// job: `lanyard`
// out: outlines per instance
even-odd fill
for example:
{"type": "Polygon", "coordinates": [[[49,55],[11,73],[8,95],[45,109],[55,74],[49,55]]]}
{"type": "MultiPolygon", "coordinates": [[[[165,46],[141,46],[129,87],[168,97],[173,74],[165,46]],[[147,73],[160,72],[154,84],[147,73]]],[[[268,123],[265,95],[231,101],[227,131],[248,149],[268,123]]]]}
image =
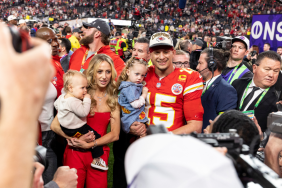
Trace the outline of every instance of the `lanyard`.
{"type": "Polygon", "coordinates": [[[68,55],[69,54],[66,54],[62,56],[60,60],[60,63],[62,59],[68,55]]]}
{"type": "MultiPolygon", "coordinates": [[[[268,88],[266,89],[265,89],[260,97],[256,103],[254,108],[257,108],[259,104],[268,91],[270,89],[268,88]]],[[[247,86],[247,89],[245,91],[242,99],[240,105],[239,110],[241,110],[242,106],[248,90],[249,89],[249,85],[250,85],[252,81],[251,80],[247,86]]]]}
{"type": "MultiPolygon", "coordinates": [[[[88,54],[89,50],[87,50],[82,60],[80,72],[83,73],[85,69],[83,69],[83,67],[85,63],[87,60],[86,58],[88,54]]],[[[93,55],[95,56],[102,47],[98,50],[97,50],[95,54],[93,55]]]]}
{"type": "Polygon", "coordinates": [[[230,76],[231,77],[229,77],[227,82],[229,83],[230,79],[235,75],[240,64],[238,64],[233,70],[230,76]]]}
{"type": "Polygon", "coordinates": [[[209,84],[204,91],[203,91],[201,96],[205,95],[204,94],[209,88],[212,84],[213,82],[209,84]]]}
{"type": "Polygon", "coordinates": [[[81,70],[84,65],[86,61],[86,58],[88,54],[89,50],[86,50],[86,52],[82,60],[81,66],[81,70]]]}

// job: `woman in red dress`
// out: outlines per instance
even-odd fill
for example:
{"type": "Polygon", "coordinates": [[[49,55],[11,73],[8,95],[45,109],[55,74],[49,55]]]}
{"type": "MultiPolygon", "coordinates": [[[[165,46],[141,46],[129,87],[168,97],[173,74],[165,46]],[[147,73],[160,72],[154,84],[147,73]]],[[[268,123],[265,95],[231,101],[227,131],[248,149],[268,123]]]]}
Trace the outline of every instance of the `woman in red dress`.
{"type": "Polygon", "coordinates": [[[86,74],[89,86],[88,92],[91,96],[91,108],[90,113],[87,118],[87,124],[97,131],[101,136],[101,138],[89,142],[94,135],[90,133],[83,136],[78,139],[69,137],[62,132],[57,116],[54,120],[51,126],[51,129],[58,134],[68,139],[68,145],[65,150],[64,157],[64,165],[77,169],[78,181],[77,188],[84,188],[84,183],[86,183],[86,187],[101,188],[107,188],[107,171],[98,170],[91,167],[92,157],[91,152],[87,149],[97,146],[103,146],[104,153],[101,157],[107,164],[110,151],[109,147],[106,145],[119,139],[120,127],[120,110],[117,101],[117,89],[115,84],[116,72],[111,58],[104,54],[98,54],[93,57],[89,64],[86,74]],[[111,130],[108,134],[107,132],[107,127],[110,122],[111,130]]]}

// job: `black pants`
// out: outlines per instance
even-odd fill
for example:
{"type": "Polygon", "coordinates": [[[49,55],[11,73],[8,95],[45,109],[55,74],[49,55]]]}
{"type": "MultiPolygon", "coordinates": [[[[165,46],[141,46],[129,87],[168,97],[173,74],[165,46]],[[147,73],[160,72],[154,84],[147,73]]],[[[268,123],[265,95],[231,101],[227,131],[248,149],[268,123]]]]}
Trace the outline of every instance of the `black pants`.
{"type": "Polygon", "coordinates": [[[57,164],[57,157],[54,151],[54,146],[53,148],[52,142],[55,136],[55,133],[51,130],[47,131],[43,131],[42,134],[42,146],[43,146],[47,148],[46,158],[47,162],[47,167],[46,165],[45,170],[42,176],[45,184],[53,180],[53,177],[58,167],[57,164]]]}
{"type": "Polygon", "coordinates": [[[114,162],[113,171],[113,188],[127,188],[127,185],[125,173],[124,162],[125,154],[127,150],[131,143],[135,141],[137,138],[137,136],[127,133],[126,133],[121,129],[120,131],[119,140],[115,141],[113,145],[114,162]]]}
{"type": "MultiPolygon", "coordinates": [[[[77,129],[68,129],[61,126],[62,131],[67,135],[73,137],[78,137],[89,132],[89,131],[93,131],[94,135],[95,135],[95,139],[97,139],[101,137],[102,136],[98,133],[88,125],[86,124],[81,127],[77,129]]],[[[97,158],[103,155],[104,154],[103,147],[104,146],[97,146],[96,148],[90,149],[92,154],[93,159],[94,158],[97,158]]]]}

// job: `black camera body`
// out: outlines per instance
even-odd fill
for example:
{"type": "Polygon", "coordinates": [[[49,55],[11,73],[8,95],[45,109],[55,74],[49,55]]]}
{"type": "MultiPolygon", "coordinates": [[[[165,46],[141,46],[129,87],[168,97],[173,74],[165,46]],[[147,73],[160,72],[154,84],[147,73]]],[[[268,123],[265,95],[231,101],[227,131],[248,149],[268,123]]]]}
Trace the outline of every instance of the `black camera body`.
{"type": "Polygon", "coordinates": [[[34,162],[38,162],[42,164],[45,168],[48,165],[46,157],[47,149],[45,147],[38,145],[35,149],[35,155],[32,157],[34,158],[34,162]]]}
{"type": "MultiPolygon", "coordinates": [[[[229,150],[226,155],[232,161],[234,166],[241,181],[244,186],[249,188],[253,187],[257,187],[257,183],[262,187],[273,188],[282,188],[282,179],[271,169],[262,162],[253,156],[250,151],[249,147],[243,144],[243,141],[236,132],[236,130],[230,129],[228,133],[216,133],[206,134],[198,133],[200,134],[195,133],[184,135],[175,135],[178,136],[191,136],[200,140],[214,147],[225,147],[229,150]]],[[[166,127],[162,125],[150,125],[147,129],[147,135],[155,134],[164,133],[168,134],[166,127]]]]}
{"type": "Polygon", "coordinates": [[[230,50],[232,46],[232,38],[228,37],[217,37],[216,44],[214,48],[226,50],[230,50]]]}
{"type": "Polygon", "coordinates": [[[253,52],[252,50],[250,54],[252,56],[250,57],[254,57],[257,53],[256,49],[255,51],[254,49],[253,52]]]}

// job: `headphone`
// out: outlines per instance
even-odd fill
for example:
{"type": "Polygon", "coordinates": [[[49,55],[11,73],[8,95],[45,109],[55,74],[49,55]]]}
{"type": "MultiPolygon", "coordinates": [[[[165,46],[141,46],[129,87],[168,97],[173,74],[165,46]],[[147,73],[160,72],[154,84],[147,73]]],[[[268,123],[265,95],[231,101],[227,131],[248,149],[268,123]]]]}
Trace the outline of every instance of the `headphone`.
{"type": "Polygon", "coordinates": [[[213,48],[210,47],[209,50],[210,56],[210,60],[208,62],[208,69],[213,72],[214,72],[215,69],[216,71],[217,67],[217,63],[214,61],[213,56],[213,48]]]}

